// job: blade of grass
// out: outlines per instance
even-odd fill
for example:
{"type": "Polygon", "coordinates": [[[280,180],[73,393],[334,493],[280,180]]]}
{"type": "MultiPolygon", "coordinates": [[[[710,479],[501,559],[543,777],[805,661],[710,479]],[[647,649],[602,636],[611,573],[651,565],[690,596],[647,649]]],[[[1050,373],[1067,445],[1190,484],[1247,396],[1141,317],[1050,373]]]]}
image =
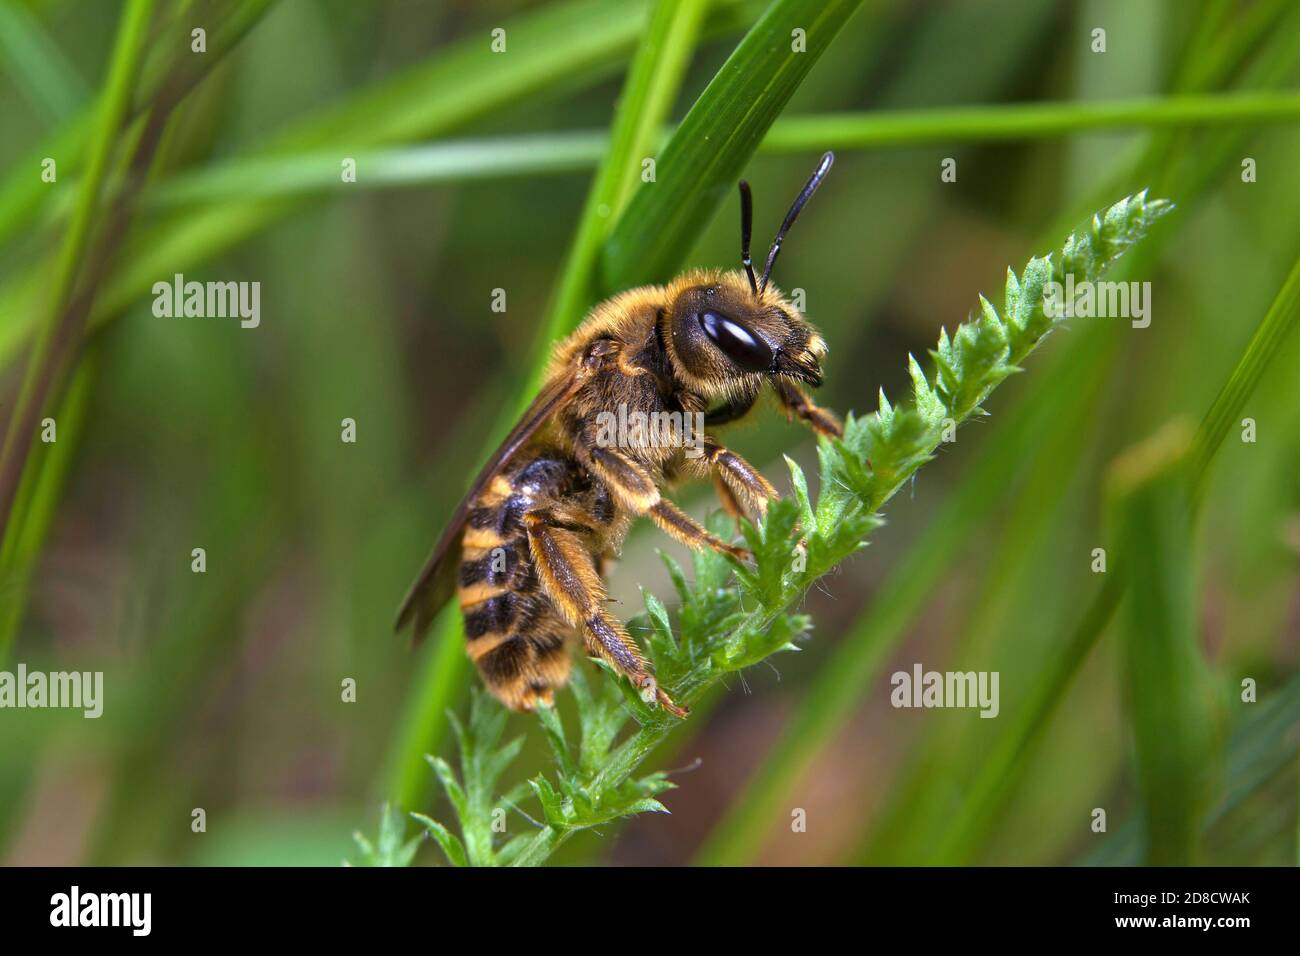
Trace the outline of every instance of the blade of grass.
{"type": "MultiPolygon", "coordinates": [[[[987,828],[983,825],[1004,803],[1016,777],[1013,769],[1041,734],[1075,673],[1111,619],[1122,595],[1117,576],[1110,575],[1085,609],[1058,656],[1046,664],[1043,677],[1024,707],[1014,714],[1009,729],[984,760],[963,805],[936,851],[936,858],[947,862],[968,859],[987,828]]],[[[1209,466],[1224,437],[1221,422],[1236,420],[1247,398],[1255,389],[1286,336],[1293,332],[1300,318],[1300,259],[1297,260],[1275,299],[1198,428],[1190,454],[1191,507],[1195,510],[1200,500],[1196,492],[1207,479],[1209,466]]]]}
{"type": "Polygon", "coordinates": [[[39,554],[53,520],[62,487],[80,434],[95,376],[95,358],[88,354],[82,360],[54,417],[58,431],[57,440],[41,458],[39,469],[29,469],[20,489],[17,507],[24,516],[20,533],[8,537],[0,557],[0,661],[7,659],[9,648],[23,612],[32,565],[39,554]]]}
{"type": "Polygon", "coordinates": [[[654,182],[642,183],[605,247],[603,258],[603,289],[608,292],[667,279],[678,269],[701,230],[736,183],[746,163],[805,76],[862,0],[778,0],[771,4],[720,69],[657,158],[654,182]],[[803,31],[807,52],[793,51],[795,31],[803,31]]]}
{"type": "Polygon", "coordinates": [[[1255,91],[1251,92],[1093,102],[1032,103],[883,113],[793,117],[782,121],[772,131],[765,146],[776,151],[793,151],[825,142],[836,148],[895,147],[934,143],[1026,140],[1106,130],[1135,130],[1271,122],[1285,123],[1300,119],[1300,94],[1288,91],[1255,91]]]}
{"type": "Polygon", "coordinates": [[[1300,311],[1300,260],[1298,260],[1268,314],[1198,429],[1195,444],[1191,452],[1191,473],[1194,477],[1192,504],[1195,510],[1204,495],[1212,463],[1230,429],[1237,426],[1242,408],[1286,339],[1294,330],[1300,311]]]}
{"type": "Polygon", "coordinates": [[[1218,760],[1208,676],[1199,648],[1192,535],[1186,481],[1193,428],[1180,418],[1118,458],[1110,467],[1106,481],[1107,506],[1115,573],[1126,593],[1121,635],[1123,683],[1134,737],[1137,777],[1143,800],[1149,865],[1194,865],[1199,859],[1199,832],[1215,781],[1218,760]]]}
{"type": "MultiPolygon", "coordinates": [[[[1300,119],[1300,92],[1262,92],[1098,103],[1013,104],[971,108],[908,110],[785,117],[776,120],[758,147],[759,154],[779,155],[827,149],[844,150],[1049,138],[1101,130],[1142,130],[1158,128],[1295,122],[1300,119]]],[[[376,189],[509,177],[572,173],[596,165],[609,147],[606,135],[596,129],[436,143],[359,153],[355,159],[367,172],[359,188],[376,189]]],[[[330,191],[338,181],[337,154],[312,152],[235,160],[180,176],[159,186],[150,199],[158,207],[253,197],[269,198],[330,191]]],[[[667,126],[652,143],[670,138],[676,128],[667,126]]],[[[613,222],[621,206],[606,204],[611,211],[605,222],[613,222]]]]}
{"type": "MultiPolygon", "coordinates": [[[[1284,769],[1293,768],[1300,749],[1300,675],[1257,704],[1230,737],[1224,773],[1225,793],[1206,818],[1203,831],[1209,833],[1255,793],[1271,781],[1284,769]]],[[[1134,816],[1113,832],[1100,848],[1087,856],[1082,863],[1095,866],[1134,866],[1140,863],[1145,842],[1141,821],[1134,816]]]]}
{"type": "Polygon", "coordinates": [[[70,331],[65,328],[65,317],[75,304],[78,281],[90,243],[93,223],[112,154],[127,114],[144,51],[144,45],[153,11],[153,0],[133,0],[123,12],[100,105],[96,137],[76,207],[63,242],[54,277],[53,294],[32,351],[0,454],[0,540],[10,533],[13,504],[23,473],[28,450],[35,437],[32,429],[64,369],[63,340],[68,335],[79,335],[80,322],[70,331]]]}
{"type": "Polygon", "coordinates": [[[584,206],[556,295],[541,326],[534,354],[539,358],[524,394],[531,395],[540,384],[544,360],[554,342],[577,325],[587,308],[602,296],[594,283],[599,257],[614,223],[619,221],[642,167],[643,158],[649,157],[658,144],[659,131],[675,100],[708,5],[704,0],[674,0],[655,4],[647,23],[643,39],[632,63],[612,128],[606,153],[584,206]]]}
{"type": "MultiPolygon", "coordinates": [[[[48,196],[48,185],[32,174],[45,156],[57,158],[61,176],[80,170],[87,142],[94,128],[93,110],[84,110],[63,124],[57,133],[17,164],[0,189],[0,244],[6,243],[27,222],[48,196]]],[[[176,79],[187,89],[192,88],[225,58],[265,15],[276,0],[244,0],[235,7],[219,6],[209,33],[207,55],[190,59],[189,68],[176,79]]],[[[143,65],[130,113],[132,120],[138,120],[147,105],[155,101],[174,59],[167,44],[153,44],[143,65]]]]}
{"type": "Polygon", "coordinates": [[[88,98],[89,92],[84,81],[56,44],[50,38],[32,13],[20,4],[5,0],[0,5],[0,62],[6,62],[13,80],[31,104],[52,121],[60,123],[76,111],[88,98]]]}

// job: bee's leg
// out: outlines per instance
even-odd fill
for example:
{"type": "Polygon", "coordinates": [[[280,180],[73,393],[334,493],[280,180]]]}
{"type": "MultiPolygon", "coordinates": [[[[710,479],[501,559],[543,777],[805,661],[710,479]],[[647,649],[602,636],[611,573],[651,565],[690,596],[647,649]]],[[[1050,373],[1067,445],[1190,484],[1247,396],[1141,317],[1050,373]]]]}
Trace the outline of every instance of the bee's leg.
{"type": "Polygon", "coordinates": [[[587,543],[580,531],[559,520],[546,508],[527,512],[523,518],[532,557],[543,587],[560,615],[571,625],[581,630],[589,650],[628,678],[647,702],[656,701],[677,717],[684,718],[688,711],[676,705],[658,685],[651,665],[620,622],[609,613],[606,606],[608,596],[587,543]]]}
{"type": "Polygon", "coordinates": [[[648,515],[660,529],[670,536],[695,550],[701,550],[706,547],[742,561],[752,561],[752,554],[748,549],[725,542],[713,534],[667,499],[661,499],[658,503],[649,510],[648,515]]]}
{"type": "Polygon", "coordinates": [[[774,390],[779,402],[789,415],[801,420],[819,434],[837,438],[843,437],[843,428],[837,417],[831,412],[816,405],[794,384],[778,379],[774,384],[774,390]]]}
{"type": "Polygon", "coordinates": [[[737,530],[739,530],[741,518],[744,516],[743,509],[736,497],[719,473],[715,469],[712,473],[712,482],[720,502],[725,512],[735,521],[737,530]]]}
{"type": "MultiPolygon", "coordinates": [[[[705,441],[703,457],[710,467],[715,483],[730,493],[733,503],[738,505],[751,520],[757,522],[765,515],[769,501],[779,499],[779,494],[757,469],[740,456],[726,448],[711,441],[705,441]]],[[[724,508],[728,504],[724,498],[724,508]]]]}
{"type": "Polygon", "coordinates": [[[749,560],[752,556],[748,550],[723,541],[669,501],[661,497],[658,488],[651,477],[636,463],[617,453],[604,448],[585,449],[586,464],[609,488],[614,497],[634,512],[647,515],[666,533],[697,551],[706,547],[741,560],[749,560]]]}

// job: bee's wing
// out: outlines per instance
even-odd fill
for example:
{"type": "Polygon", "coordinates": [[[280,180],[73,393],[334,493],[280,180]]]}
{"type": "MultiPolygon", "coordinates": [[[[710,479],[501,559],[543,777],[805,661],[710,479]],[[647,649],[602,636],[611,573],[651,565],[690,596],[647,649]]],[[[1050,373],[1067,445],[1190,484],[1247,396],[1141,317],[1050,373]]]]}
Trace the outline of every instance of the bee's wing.
{"type": "Polygon", "coordinates": [[[400,631],[414,618],[416,641],[422,638],[438,612],[454,593],[460,561],[462,532],[472,503],[513,454],[525,444],[551,416],[573,398],[586,379],[585,369],[579,367],[548,381],[480,473],[439,538],[433,552],[405,598],[397,616],[395,629],[400,631]]]}

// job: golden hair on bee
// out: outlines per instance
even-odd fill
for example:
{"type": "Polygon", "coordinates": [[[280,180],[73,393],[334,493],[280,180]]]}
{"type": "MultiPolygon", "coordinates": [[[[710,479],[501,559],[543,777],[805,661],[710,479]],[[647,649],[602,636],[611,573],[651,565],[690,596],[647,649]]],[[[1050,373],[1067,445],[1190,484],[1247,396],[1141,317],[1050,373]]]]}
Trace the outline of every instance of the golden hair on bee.
{"type": "Polygon", "coordinates": [[[554,689],[568,681],[571,645],[580,644],[628,678],[644,698],[683,718],[687,713],[659,687],[650,664],[621,623],[611,614],[600,568],[619,551],[631,523],[643,515],[672,537],[695,549],[709,548],[739,560],[750,560],[747,550],[718,538],[662,495],[664,488],[690,478],[711,479],[724,508],[734,516],[760,521],[777,492],[758,470],[721,444],[707,431],[744,416],[767,387],[786,413],[821,434],[840,435],[837,417],[813,403],[803,388],[820,386],[826,342],[769,280],[785,236],[831,166],[833,155],[827,153],[790,208],[769,250],[760,278],[751,261],[752,197],[747,183],[741,182],[741,270],[691,270],[664,285],[627,290],[597,305],[575,332],[556,346],[540,393],[483,470],[448,525],[398,614],[398,628],[413,620],[418,638],[453,592],[459,595],[469,652],[489,689],[508,707],[525,710],[552,703],[554,689]]]}

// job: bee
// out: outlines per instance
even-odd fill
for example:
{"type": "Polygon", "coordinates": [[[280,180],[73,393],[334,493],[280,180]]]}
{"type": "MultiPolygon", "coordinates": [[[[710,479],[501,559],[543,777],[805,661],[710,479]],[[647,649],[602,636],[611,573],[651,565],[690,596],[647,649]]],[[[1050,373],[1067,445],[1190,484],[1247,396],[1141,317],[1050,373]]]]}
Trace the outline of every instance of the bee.
{"type": "Polygon", "coordinates": [[[732,517],[760,521],[777,492],[757,469],[703,431],[745,416],[768,387],[785,413],[823,435],[842,435],[837,417],[813,403],[802,386],[819,387],[827,343],[769,279],[786,234],[831,167],[834,155],[828,151],[789,209],[770,247],[761,277],[756,277],[750,253],[752,195],[747,182],[740,182],[742,270],[693,270],[664,285],[631,289],[595,306],[575,332],[556,346],[541,390],[481,472],[446,527],[398,613],[396,630],[412,625],[418,640],[454,591],[459,597],[468,652],[488,689],[510,709],[527,710],[553,703],[554,690],[567,683],[573,646],[579,644],[627,678],[643,698],[682,719],[688,714],[658,686],[651,663],[611,611],[601,569],[617,554],[634,519],[643,516],[692,549],[707,548],[746,562],[749,552],[714,535],[665,497],[664,490],[688,479],[711,479],[724,508],[732,517]],[[609,428],[615,415],[620,422],[680,424],[679,428],[649,428],[609,428]],[[690,422],[702,425],[692,441],[690,422]]]}

